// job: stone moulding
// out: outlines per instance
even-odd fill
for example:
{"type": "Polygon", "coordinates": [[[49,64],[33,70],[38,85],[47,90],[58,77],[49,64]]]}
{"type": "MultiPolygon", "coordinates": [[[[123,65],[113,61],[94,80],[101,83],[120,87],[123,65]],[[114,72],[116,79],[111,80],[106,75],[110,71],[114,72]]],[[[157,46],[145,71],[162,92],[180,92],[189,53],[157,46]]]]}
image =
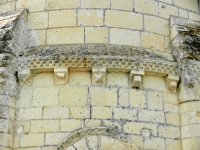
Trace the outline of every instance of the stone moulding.
{"type": "Polygon", "coordinates": [[[92,128],[88,128],[82,129],[73,133],[64,140],[57,148],[57,150],[65,150],[70,146],[71,146],[78,141],[84,138],[91,136],[106,136],[115,140],[119,140],[128,150],[138,150],[138,149],[132,141],[126,136],[122,133],[119,132],[116,127],[111,128],[107,127],[90,127],[92,128]]]}

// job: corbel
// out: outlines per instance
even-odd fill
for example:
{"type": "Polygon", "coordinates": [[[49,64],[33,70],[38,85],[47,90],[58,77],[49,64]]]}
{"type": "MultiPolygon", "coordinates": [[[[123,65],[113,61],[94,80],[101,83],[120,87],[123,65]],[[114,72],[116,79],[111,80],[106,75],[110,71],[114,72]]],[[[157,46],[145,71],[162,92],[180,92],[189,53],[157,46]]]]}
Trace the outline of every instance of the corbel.
{"type": "Polygon", "coordinates": [[[22,70],[18,72],[18,79],[21,87],[22,86],[27,85],[28,86],[32,86],[32,77],[30,69],[24,69],[26,70],[22,70]]]}
{"type": "Polygon", "coordinates": [[[68,81],[68,68],[54,68],[54,81],[55,85],[66,84],[68,81]]]}
{"type": "Polygon", "coordinates": [[[92,68],[92,83],[95,84],[105,85],[106,83],[106,68],[96,69],[97,68],[92,68]]]}
{"type": "Polygon", "coordinates": [[[141,87],[142,83],[142,76],[145,75],[145,71],[143,70],[131,70],[130,75],[130,83],[132,87],[137,88],[141,87]]]}
{"type": "Polygon", "coordinates": [[[179,77],[177,76],[171,75],[169,74],[166,78],[166,84],[167,88],[171,91],[175,91],[177,87],[177,85],[179,81],[179,77]]]}

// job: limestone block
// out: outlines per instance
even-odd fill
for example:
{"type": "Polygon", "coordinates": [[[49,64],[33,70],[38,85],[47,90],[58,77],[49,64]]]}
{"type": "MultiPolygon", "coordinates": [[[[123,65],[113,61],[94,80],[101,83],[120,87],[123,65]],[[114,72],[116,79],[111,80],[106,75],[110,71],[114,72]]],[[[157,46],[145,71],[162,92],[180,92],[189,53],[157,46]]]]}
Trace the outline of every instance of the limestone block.
{"type": "Polygon", "coordinates": [[[3,146],[8,147],[12,147],[13,142],[13,138],[11,134],[4,133],[0,133],[0,145],[3,146]]]}
{"type": "Polygon", "coordinates": [[[15,9],[15,1],[7,3],[5,3],[0,5],[0,14],[6,13],[12,11],[16,10],[15,9]]]}
{"type": "Polygon", "coordinates": [[[88,147],[86,143],[87,143],[86,139],[82,139],[80,140],[74,144],[74,147],[77,149],[84,150],[88,150],[88,147]]]}
{"type": "Polygon", "coordinates": [[[46,45],[46,30],[31,30],[30,33],[34,39],[35,41],[35,43],[37,46],[46,45]]]}
{"type": "Polygon", "coordinates": [[[69,118],[69,108],[67,107],[44,107],[43,110],[43,119],[50,119],[65,118],[69,118]]]}
{"type": "Polygon", "coordinates": [[[124,131],[125,133],[138,134],[138,135],[142,133],[139,132],[142,131],[143,128],[150,129],[152,132],[153,136],[156,136],[157,134],[157,125],[153,124],[140,123],[132,122],[127,122],[124,126],[124,131]]]}
{"type": "Polygon", "coordinates": [[[162,3],[159,3],[159,16],[164,18],[169,19],[170,15],[177,16],[178,16],[178,8],[173,6],[162,3]]]}
{"type": "Polygon", "coordinates": [[[149,91],[147,92],[148,102],[148,108],[150,109],[159,110],[163,110],[163,99],[162,92],[158,92],[154,91],[155,92],[149,91]]]}
{"type": "Polygon", "coordinates": [[[42,150],[54,150],[58,147],[54,146],[55,147],[50,146],[51,147],[43,147],[42,150]]]}
{"type": "Polygon", "coordinates": [[[168,36],[169,34],[169,21],[168,21],[164,19],[152,16],[150,16],[144,15],[144,24],[145,30],[151,32],[164,35],[168,36]]]}
{"type": "Polygon", "coordinates": [[[182,125],[185,126],[183,125],[196,124],[200,124],[200,114],[199,116],[200,111],[196,111],[192,112],[186,112],[181,114],[181,125],[182,125]]]}
{"type": "Polygon", "coordinates": [[[143,148],[143,138],[140,136],[131,135],[130,138],[131,136],[132,141],[134,141],[134,142],[138,148],[143,148]]]}
{"type": "Polygon", "coordinates": [[[97,68],[92,68],[92,83],[95,84],[105,85],[106,83],[106,68],[96,69],[97,68]]]}
{"type": "Polygon", "coordinates": [[[108,72],[107,75],[107,85],[111,85],[124,86],[128,86],[128,74],[127,73],[119,72],[108,72]]]}
{"type": "Polygon", "coordinates": [[[19,110],[17,119],[20,120],[28,120],[31,119],[29,120],[37,119],[41,119],[42,117],[42,108],[23,108],[19,109],[19,110]]]}
{"type": "Polygon", "coordinates": [[[61,27],[72,26],[76,26],[76,11],[74,10],[60,10],[58,11],[50,11],[49,14],[49,27],[61,27]]]}
{"type": "Polygon", "coordinates": [[[72,131],[80,128],[83,127],[83,124],[81,120],[61,120],[60,125],[60,130],[63,131],[70,131],[71,132],[72,131]]]}
{"type": "Polygon", "coordinates": [[[164,36],[156,34],[146,32],[142,32],[142,38],[141,45],[147,48],[153,49],[157,50],[164,51],[164,36]]]}
{"type": "Polygon", "coordinates": [[[110,8],[110,0],[100,0],[102,1],[96,0],[82,0],[81,3],[81,8],[102,8],[100,9],[105,8],[110,8]]]}
{"type": "Polygon", "coordinates": [[[130,105],[131,107],[144,108],[146,107],[145,91],[142,90],[130,89],[130,105]]]}
{"type": "Polygon", "coordinates": [[[190,138],[182,140],[182,150],[197,150],[200,146],[200,141],[199,143],[200,139],[200,138],[190,138]]]}
{"type": "Polygon", "coordinates": [[[134,7],[134,0],[122,0],[124,1],[118,0],[112,0],[111,3],[111,9],[116,9],[123,10],[132,11],[134,7]]]}
{"type": "Polygon", "coordinates": [[[144,148],[147,149],[165,149],[165,142],[163,138],[154,138],[150,139],[146,139],[144,142],[144,148]]]}
{"type": "Polygon", "coordinates": [[[91,103],[92,105],[105,106],[113,106],[117,105],[117,89],[115,88],[107,88],[95,87],[91,87],[90,90],[91,99],[91,103]]]}
{"type": "Polygon", "coordinates": [[[85,43],[108,43],[108,28],[98,28],[88,27],[90,28],[85,28],[85,43]]]}
{"type": "Polygon", "coordinates": [[[164,111],[167,112],[175,113],[179,113],[179,109],[180,111],[179,106],[180,105],[167,104],[169,103],[164,103],[164,111]]]}
{"type": "Polygon", "coordinates": [[[70,107],[70,118],[82,118],[87,119],[85,118],[90,118],[90,112],[91,114],[90,107],[88,106],[84,107],[70,107]]]}
{"type": "Polygon", "coordinates": [[[165,81],[163,77],[155,76],[144,76],[143,79],[143,88],[151,89],[158,90],[163,90],[164,92],[165,88],[165,81]]]}
{"type": "Polygon", "coordinates": [[[140,110],[139,113],[139,120],[142,121],[146,121],[158,123],[165,123],[165,119],[164,112],[153,111],[145,110],[140,110]]]}
{"type": "Polygon", "coordinates": [[[87,103],[87,97],[88,89],[85,87],[62,87],[61,89],[60,87],[59,98],[59,103],[60,105],[69,106],[85,106],[87,103]]]}
{"type": "MultiPolygon", "coordinates": [[[[171,113],[167,113],[166,116],[166,123],[173,125],[180,126],[180,114],[171,113]]],[[[182,124],[182,123],[181,122],[181,124],[182,124]]]]}
{"type": "Polygon", "coordinates": [[[47,43],[48,45],[61,44],[69,44],[80,43],[84,43],[84,28],[80,28],[79,27],[75,28],[66,28],[48,29],[47,32],[47,43]]]}
{"type": "Polygon", "coordinates": [[[18,0],[16,3],[16,7],[17,9],[28,8],[29,10],[29,12],[44,11],[45,5],[45,0],[33,0],[35,1],[27,0],[18,0]]]}
{"type": "Polygon", "coordinates": [[[197,13],[195,13],[189,12],[189,19],[192,20],[196,21],[200,21],[200,15],[197,13]]]}
{"type": "Polygon", "coordinates": [[[186,1],[188,0],[174,0],[174,4],[179,7],[180,7],[191,10],[197,12],[198,12],[198,1],[194,0],[186,1]]]}
{"type": "Polygon", "coordinates": [[[125,45],[140,46],[140,32],[138,31],[130,31],[132,30],[123,29],[111,28],[110,31],[110,40],[109,40],[110,42],[108,43],[113,44],[125,45]]]}
{"type": "Polygon", "coordinates": [[[181,129],[181,135],[182,139],[194,137],[200,137],[200,129],[199,131],[200,127],[200,124],[192,124],[194,125],[190,125],[182,126],[181,129]]]}
{"type": "Polygon", "coordinates": [[[43,29],[48,27],[48,12],[37,12],[33,13],[29,13],[28,18],[28,27],[31,29],[43,29]]]}
{"type": "Polygon", "coordinates": [[[122,119],[133,120],[137,120],[137,110],[133,109],[122,108],[118,107],[120,108],[114,108],[114,118],[117,119],[122,119]]]}
{"type": "Polygon", "coordinates": [[[163,137],[172,138],[180,138],[180,128],[179,127],[167,126],[160,126],[159,129],[159,136],[163,137]]]}
{"type": "Polygon", "coordinates": [[[55,85],[64,84],[66,84],[68,81],[68,68],[54,68],[54,81],[55,85]]]}
{"type": "MultiPolygon", "coordinates": [[[[1,98],[0,105],[9,106],[14,108],[15,106],[15,102],[17,101],[13,98],[9,96],[1,95],[0,96],[0,100],[1,98]]],[[[20,95],[19,98],[20,100],[20,95]]]]}
{"type": "Polygon", "coordinates": [[[120,11],[112,10],[107,10],[105,16],[106,14],[105,19],[105,25],[111,27],[125,28],[134,29],[140,30],[143,29],[143,16],[140,14],[135,13],[131,12],[120,11]],[[138,21],[135,21],[136,20],[138,21]]]}
{"type": "Polygon", "coordinates": [[[32,86],[32,78],[31,71],[28,69],[24,69],[26,70],[19,71],[17,77],[18,75],[19,82],[21,87],[28,86],[32,86]]]}
{"type": "Polygon", "coordinates": [[[101,140],[102,150],[104,150],[111,149],[114,142],[114,139],[110,138],[106,136],[101,136],[101,140]]]}
{"type": "Polygon", "coordinates": [[[137,12],[150,14],[154,15],[158,15],[158,2],[150,0],[142,0],[144,1],[139,0],[135,0],[135,11],[137,12]]]}
{"type": "Polygon", "coordinates": [[[68,85],[73,86],[87,86],[91,85],[91,73],[89,72],[76,72],[70,71],[69,74],[69,78],[68,85]]]}
{"type": "Polygon", "coordinates": [[[37,121],[31,121],[31,132],[35,132],[40,133],[40,132],[44,133],[43,132],[45,133],[50,132],[54,132],[59,131],[59,120],[39,120],[37,121]]]}
{"type": "Polygon", "coordinates": [[[0,119],[0,132],[9,133],[13,134],[12,133],[12,125],[10,125],[14,122],[4,119],[0,119]]]}
{"type": "Polygon", "coordinates": [[[98,143],[97,145],[99,138],[96,136],[89,136],[88,138],[87,136],[88,146],[92,149],[97,149],[98,147],[98,143]]]}
{"type": "Polygon", "coordinates": [[[102,26],[103,24],[103,10],[93,10],[81,9],[79,10],[78,11],[78,26],[102,26]]]}
{"type": "Polygon", "coordinates": [[[119,106],[123,106],[127,107],[129,104],[129,93],[128,89],[126,89],[120,88],[118,92],[119,93],[118,102],[119,102],[119,106]]]}
{"type": "Polygon", "coordinates": [[[200,106],[200,102],[198,101],[194,102],[196,101],[191,101],[193,102],[189,102],[180,104],[180,113],[188,112],[193,111],[199,111],[200,106]]]}
{"type": "Polygon", "coordinates": [[[45,72],[43,73],[39,73],[34,75],[33,78],[33,86],[53,86],[54,84],[54,76],[53,72],[45,72]]]}
{"type": "Polygon", "coordinates": [[[170,4],[172,4],[172,0],[158,0],[158,1],[170,4]]]}
{"type": "Polygon", "coordinates": [[[136,87],[137,88],[142,87],[142,77],[145,73],[144,70],[131,70],[130,73],[130,84],[132,87],[136,87]]]}
{"type": "Polygon", "coordinates": [[[188,12],[187,11],[183,9],[179,9],[179,17],[187,18],[188,20],[188,12]]]}
{"type": "Polygon", "coordinates": [[[0,118],[9,119],[13,120],[15,117],[15,109],[11,107],[5,106],[0,106],[0,118]]]}
{"type": "Polygon", "coordinates": [[[21,132],[25,132],[23,133],[28,134],[30,131],[30,121],[22,121],[15,123],[17,124],[16,129],[18,134],[21,134],[21,132]]]}
{"type": "Polygon", "coordinates": [[[170,40],[171,42],[170,37],[165,37],[165,51],[169,53],[171,52],[170,47],[170,40]]]}
{"type": "Polygon", "coordinates": [[[84,126],[91,127],[96,126],[100,126],[101,122],[101,120],[93,119],[86,119],[84,123],[86,125],[84,126]]]}
{"type": "Polygon", "coordinates": [[[178,98],[176,93],[166,92],[164,92],[164,102],[167,103],[177,105],[178,103],[178,98]]]}
{"type": "Polygon", "coordinates": [[[57,1],[53,0],[46,0],[46,10],[62,9],[69,8],[78,8],[80,5],[80,0],[61,0],[57,1]]]}
{"type": "Polygon", "coordinates": [[[101,119],[108,119],[112,118],[112,108],[106,107],[93,107],[92,110],[92,118],[101,119]]]}
{"type": "Polygon", "coordinates": [[[176,150],[174,149],[178,150],[182,150],[182,145],[180,144],[182,144],[181,141],[182,140],[175,140],[167,139],[167,150],[176,150]]]}
{"type": "Polygon", "coordinates": [[[61,141],[63,141],[66,137],[68,134],[69,133],[46,133],[45,136],[45,145],[59,145],[61,141]]]}
{"type": "Polygon", "coordinates": [[[26,134],[21,137],[20,140],[20,146],[23,147],[39,146],[43,146],[44,144],[44,134],[40,133],[41,134],[27,134],[26,136],[26,134]]]}
{"type": "Polygon", "coordinates": [[[56,87],[52,87],[48,88],[37,88],[33,90],[33,106],[53,106],[58,104],[58,88],[56,87]]]}
{"type": "Polygon", "coordinates": [[[171,28],[171,40],[173,40],[178,34],[177,29],[177,25],[173,25],[171,28]]]}
{"type": "Polygon", "coordinates": [[[27,107],[31,106],[32,100],[32,89],[21,89],[20,91],[19,98],[16,102],[16,107],[27,107]]]}
{"type": "Polygon", "coordinates": [[[117,140],[115,140],[112,147],[113,150],[118,149],[126,149],[126,148],[122,143],[117,140]]]}
{"type": "Polygon", "coordinates": [[[177,76],[172,75],[168,75],[166,78],[166,86],[170,91],[174,91],[175,92],[177,88],[177,85],[179,81],[179,77],[177,76]]]}

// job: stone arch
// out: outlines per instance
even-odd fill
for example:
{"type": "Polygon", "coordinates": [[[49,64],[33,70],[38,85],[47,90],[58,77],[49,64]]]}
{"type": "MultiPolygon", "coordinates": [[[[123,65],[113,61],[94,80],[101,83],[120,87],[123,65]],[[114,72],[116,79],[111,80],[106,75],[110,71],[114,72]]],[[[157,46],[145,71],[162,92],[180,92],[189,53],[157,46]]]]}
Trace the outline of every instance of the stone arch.
{"type": "Polygon", "coordinates": [[[117,142],[121,144],[126,148],[124,149],[131,150],[138,150],[138,149],[135,145],[132,140],[131,140],[124,134],[118,131],[117,127],[112,128],[108,127],[91,127],[93,128],[88,128],[82,129],[73,133],[64,140],[57,148],[57,150],[65,150],[70,147],[71,147],[77,142],[85,138],[91,137],[92,136],[105,137],[111,139],[112,139],[117,142]]]}

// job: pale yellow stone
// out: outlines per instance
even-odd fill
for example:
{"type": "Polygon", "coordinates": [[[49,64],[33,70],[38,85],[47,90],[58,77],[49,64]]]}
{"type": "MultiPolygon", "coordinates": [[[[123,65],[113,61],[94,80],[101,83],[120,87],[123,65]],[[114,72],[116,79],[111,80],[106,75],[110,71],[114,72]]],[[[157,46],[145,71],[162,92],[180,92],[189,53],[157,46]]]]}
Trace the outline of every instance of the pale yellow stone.
{"type": "Polygon", "coordinates": [[[196,21],[200,21],[200,15],[197,13],[195,13],[189,12],[189,19],[192,20],[196,21]]]}
{"type": "Polygon", "coordinates": [[[114,142],[114,139],[111,138],[106,136],[101,136],[101,146],[102,150],[110,150],[111,149],[114,142]]]}
{"type": "Polygon", "coordinates": [[[89,28],[85,28],[85,43],[108,43],[108,28],[95,28],[91,27],[89,28]]]}
{"type": "Polygon", "coordinates": [[[55,29],[51,29],[47,30],[47,43],[48,45],[59,44],[71,44],[80,43],[84,43],[84,28],[59,28],[55,29]]]}
{"type": "Polygon", "coordinates": [[[70,107],[70,118],[82,118],[87,119],[85,118],[90,118],[90,107],[86,107],[88,106],[84,107],[70,107]]]}
{"type": "Polygon", "coordinates": [[[93,119],[86,119],[85,122],[85,126],[90,127],[96,126],[100,126],[101,122],[101,120],[93,119]]]}
{"type": "Polygon", "coordinates": [[[143,87],[148,89],[161,90],[165,90],[165,79],[163,77],[153,76],[144,76],[143,79],[143,87]]]}
{"type": "Polygon", "coordinates": [[[132,135],[130,136],[132,140],[136,146],[136,147],[141,148],[143,148],[143,138],[139,136],[132,135]]]}
{"type": "Polygon", "coordinates": [[[182,150],[198,150],[200,146],[200,141],[199,143],[200,139],[200,138],[190,138],[182,140],[182,150]]]}
{"type": "Polygon", "coordinates": [[[170,4],[172,4],[172,0],[158,0],[158,1],[170,4]]]}
{"type": "Polygon", "coordinates": [[[0,0],[0,4],[6,3],[8,1],[6,0],[0,0]]]}
{"type": "Polygon", "coordinates": [[[145,149],[149,149],[164,150],[165,148],[165,140],[162,138],[149,138],[151,139],[146,139],[144,142],[144,147],[145,149]]]}
{"type": "Polygon", "coordinates": [[[76,8],[80,6],[80,0],[57,0],[59,1],[51,0],[46,0],[46,9],[49,10],[59,9],[72,8],[76,8]]]}
{"type": "Polygon", "coordinates": [[[37,121],[31,121],[31,132],[46,132],[44,133],[49,132],[54,132],[59,131],[59,120],[39,120],[37,121]]]}
{"type": "Polygon", "coordinates": [[[23,147],[39,146],[43,146],[44,144],[44,134],[40,133],[41,134],[27,134],[26,136],[26,134],[21,137],[20,140],[20,146],[23,147]]]}
{"type": "Polygon", "coordinates": [[[93,150],[98,149],[98,143],[97,145],[98,141],[98,137],[96,136],[89,136],[88,138],[87,136],[88,143],[88,147],[89,147],[93,150]]]}
{"type": "Polygon", "coordinates": [[[70,146],[65,150],[75,150],[74,146],[70,146]]]}
{"type": "Polygon", "coordinates": [[[169,21],[168,21],[164,19],[152,16],[150,16],[144,15],[144,24],[145,30],[151,32],[164,35],[168,36],[169,34],[169,21]]]}
{"type": "Polygon", "coordinates": [[[12,132],[13,128],[12,130],[13,126],[12,128],[12,122],[8,120],[4,119],[0,119],[0,132],[8,133],[12,133],[13,131],[12,132]]]}
{"type": "Polygon", "coordinates": [[[93,107],[92,110],[92,118],[101,119],[110,119],[112,116],[112,108],[106,107],[93,107]]]}
{"type": "Polygon", "coordinates": [[[130,89],[130,106],[132,107],[145,108],[146,104],[145,106],[146,101],[145,96],[145,91],[142,90],[130,89]]]}
{"type": "Polygon", "coordinates": [[[103,10],[94,10],[80,9],[82,10],[78,10],[78,25],[81,26],[102,26],[103,24],[103,10]]]}
{"type": "Polygon", "coordinates": [[[12,147],[13,142],[13,138],[11,134],[4,133],[0,133],[0,145],[3,146],[8,147],[12,147]]]}
{"type": "Polygon", "coordinates": [[[178,104],[178,98],[176,93],[172,93],[166,92],[164,94],[164,101],[165,103],[174,104],[178,104]]]}
{"type": "Polygon", "coordinates": [[[53,106],[58,104],[58,88],[56,87],[52,87],[48,88],[37,88],[33,90],[33,106],[53,106]]]}
{"type": "Polygon", "coordinates": [[[183,9],[179,9],[179,17],[188,18],[188,12],[187,11],[183,9]]]}
{"type": "Polygon", "coordinates": [[[0,146],[0,149],[3,150],[13,150],[11,148],[7,148],[2,146],[0,146]]]}
{"type": "Polygon", "coordinates": [[[28,8],[29,12],[44,11],[45,5],[45,0],[33,0],[35,1],[29,0],[18,0],[16,3],[16,8],[19,9],[24,8],[28,8]]]}
{"type": "Polygon", "coordinates": [[[110,31],[110,40],[109,40],[110,42],[108,43],[113,44],[125,45],[140,46],[141,41],[140,40],[140,33],[139,31],[135,31],[124,29],[111,28],[110,31]]]}
{"type": "Polygon", "coordinates": [[[33,86],[53,86],[54,84],[54,76],[53,72],[46,72],[44,73],[39,73],[34,75],[33,78],[33,86]]]}
{"type": "Polygon", "coordinates": [[[88,147],[86,143],[87,143],[85,138],[83,139],[82,139],[75,143],[74,146],[77,150],[88,150],[88,147]]]}
{"type": "Polygon", "coordinates": [[[122,0],[124,1],[120,0],[111,0],[111,9],[116,9],[123,10],[132,11],[134,7],[134,0],[122,0]]]}
{"type": "Polygon", "coordinates": [[[140,30],[143,29],[143,16],[140,14],[135,13],[131,12],[118,11],[112,10],[107,10],[105,16],[106,14],[105,19],[105,25],[111,27],[125,28],[134,29],[140,30]]]}
{"type": "Polygon", "coordinates": [[[166,123],[178,126],[180,126],[180,114],[171,113],[167,113],[166,116],[166,123]]]}
{"type": "Polygon", "coordinates": [[[33,38],[34,38],[34,41],[33,46],[35,44],[39,46],[41,45],[45,45],[46,43],[46,30],[34,30],[30,31],[33,38]]]}
{"type": "Polygon", "coordinates": [[[186,0],[174,0],[174,4],[179,7],[180,7],[191,10],[197,12],[198,12],[198,1],[196,0],[188,0],[190,1],[186,0]]]}
{"type": "Polygon", "coordinates": [[[91,85],[91,73],[89,72],[74,72],[70,71],[69,74],[69,83],[68,81],[67,85],[74,86],[74,85],[77,86],[87,86],[91,85]]]}
{"type": "Polygon", "coordinates": [[[139,120],[142,121],[146,121],[158,123],[165,123],[165,121],[164,112],[153,111],[145,110],[140,110],[139,113],[139,120]]]}
{"type": "Polygon", "coordinates": [[[31,106],[32,98],[32,89],[21,89],[20,91],[19,98],[16,102],[16,106],[19,107],[27,107],[31,106]]]}
{"type": "Polygon", "coordinates": [[[177,16],[178,16],[178,8],[173,6],[162,3],[159,3],[159,16],[165,18],[165,19],[169,19],[170,15],[177,16]]]}
{"type": "Polygon", "coordinates": [[[91,99],[91,103],[92,105],[103,106],[115,106],[117,103],[117,89],[115,88],[107,88],[95,87],[91,87],[90,90],[91,99]]]}
{"type": "Polygon", "coordinates": [[[167,53],[171,53],[171,48],[170,44],[171,40],[170,37],[165,37],[165,52],[167,53]]]}
{"type": "Polygon", "coordinates": [[[45,147],[41,149],[43,150],[54,150],[58,147],[54,147],[50,146],[52,147],[45,147]]]}
{"type": "Polygon", "coordinates": [[[155,92],[151,91],[149,91],[147,92],[148,102],[148,108],[150,109],[159,110],[163,110],[163,102],[162,93],[160,92],[153,91],[155,92]]]}
{"type": "Polygon", "coordinates": [[[88,89],[85,87],[62,87],[64,88],[60,88],[59,97],[59,103],[60,105],[69,106],[85,106],[87,103],[87,97],[88,89]]]}
{"type": "Polygon", "coordinates": [[[118,92],[119,92],[119,94],[118,101],[120,106],[128,106],[129,104],[129,94],[128,89],[124,89],[120,88],[118,92]]]}
{"type": "Polygon", "coordinates": [[[11,107],[5,106],[0,106],[0,118],[9,119],[14,120],[15,116],[15,109],[11,107]]]}
{"type": "Polygon", "coordinates": [[[167,112],[175,113],[179,113],[179,109],[180,110],[178,105],[168,104],[169,103],[164,103],[164,111],[167,112]]]}
{"type": "MultiPolygon", "coordinates": [[[[19,131],[21,127],[22,128],[24,133],[27,134],[30,132],[30,121],[22,121],[24,122],[20,121],[21,122],[17,123],[18,127],[17,125],[17,131],[19,128],[19,131]]],[[[20,134],[20,133],[19,132],[19,134],[20,134]]]]}
{"type": "Polygon", "coordinates": [[[150,14],[154,15],[158,15],[158,2],[150,0],[135,0],[135,11],[137,12],[150,14]]]}
{"type": "Polygon", "coordinates": [[[196,111],[194,112],[186,112],[181,114],[181,125],[198,124],[200,124],[200,118],[199,113],[200,111],[196,111]]]}
{"type": "Polygon", "coordinates": [[[164,51],[164,36],[156,34],[146,32],[142,32],[142,38],[141,45],[147,48],[153,49],[157,50],[164,51]]]}
{"type": "Polygon", "coordinates": [[[165,149],[170,150],[182,150],[181,140],[175,140],[167,139],[167,148],[165,149]]]}
{"type": "Polygon", "coordinates": [[[33,13],[29,13],[28,18],[28,27],[31,29],[43,29],[48,27],[48,12],[37,12],[33,13]]]}
{"type": "Polygon", "coordinates": [[[59,11],[50,11],[49,14],[49,27],[61,27],[72,26],[76,26],[76,11],[74,10],[61,10],[59,11]]]}
{"type": "Polygon", "coordinates": [[[107,85],[111,85],[124,86],[128,86],[128,74],[127,73],[119,72],[108,72],[107,75],[107,85]]]}
{"type": "Polygon", "coordinates": [[[157,125],[153,124],[140,123],[132,122],[127,122],[124,126],[124,132],[127,133],[136,134],[140,135],[141,134],[140,131],[142,131],[143,128],[146,128],[151,129],[154,136],[157,136],[157,125]]]}
{"type": "Polygon", "coordinates": [[[181,129],[181,135],[182,139],[194,137],[200,137],[200,129],[199,131],[200,127],[200,124],[192,124],[194,125],[190,125],[182,126],[181,129]]]}
{"type": "Polygon", "coordinates": [[[23,108],[19,110],[18,114],[18,118],[16,119],[21,120],[25,120],[32,119],[30,120],[35,119],[41,119],[42,117],[42,108],[23,108]]]}
{"type": "Polygon", "coordinates": [[[123,108],[114,108],[114,118],[117,119],[122,119],[133,120],[137,120],[137,110],[132,109],[131,111],[131,109],[123,108]]]}
{"type": "Polygon", "coordinates": [[[158,132],[159,130],[159,136],[163,137],[172,138],[180,138],[180,128],[179,127],[167,126],[160,126],[158,132]]]}
{"type": "Polygon", "coordinates": [[[198,101],[194,102],[196,101],[190,101],[192,102],[182,103],[180,105],[180,113],[182,113],[192,111],[199,111],[200,109],[199,110],[200,106],[200,102],[198,101]]]}
{"type": "Polygon", "coordinates": [[[110,8],[110,0],[100,0],[102,1],[96,0],[82,0],[81,3],[81,8],[102,8],[100,9],[105,8],[110,8]]]}
{"type": "Polygon", "coordinates": [[[112,146],[112,149],[110,150],[118,150],[116,149],[121,150],[126,150],[126,148],[122,143],[117,140],[115,140],[112,146]]]}
{"type": "Polygon", "coordinates": [[[45,136],[45,145],[59,145],[61,142],[62,141],[70,134],[66,133],[46,133],[45,136]]]}
{"type": "Polygon", "coordinates": [[[12,11],[16,10],[15,9],[15,1],[11,2],[2,4],[0,4],[0,14],[6,13],[12,11]]]}
{"type": "Polygon", "coordinates": [[[69,118],[69,108],[67,107],[44,107],[43,110],[43,119],[50,119],[65,118],[69,118]]]}
{"type": "Polygon", "coordinates": [[[63,131],[70,131],[71,132],[72,131],[80,128],[83,127],[83,124],[81,120],[61,120],[60,125],[60,130],[63,131]]]}
{"type": "Polygon", "coordinates": [[[37,148],[18,148],[14,150],[41,150],[41,148],[39,147],[37,148]]]}

